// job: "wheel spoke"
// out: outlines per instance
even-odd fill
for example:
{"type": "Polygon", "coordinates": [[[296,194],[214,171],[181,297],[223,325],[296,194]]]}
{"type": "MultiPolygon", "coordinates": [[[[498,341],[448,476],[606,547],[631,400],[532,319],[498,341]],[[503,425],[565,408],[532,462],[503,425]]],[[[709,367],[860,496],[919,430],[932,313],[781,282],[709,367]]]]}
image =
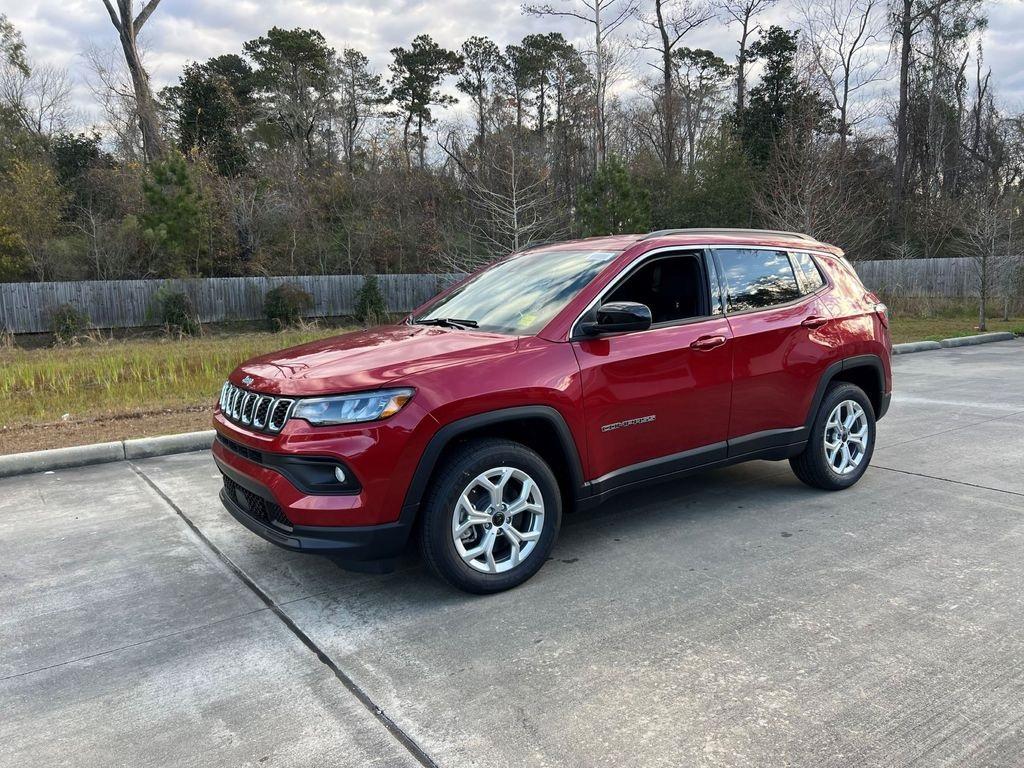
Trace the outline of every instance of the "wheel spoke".
{"type": "Polygon", "coordinates": [[[866,423],[859,431],[849,434],[848,442],[857,444],[862,450],[866,448],[868,432],[868,430],[866,423]]]}
{"type": "Polygon", "coordinates": [[[464,561],[469,562],[479,557],[492,551],[496,534],[493,528],[485,533],[477,545],[471,549],[466,550],[461,556],[464,561]]]}
{"type": "Polygon", "coordinates": [[[860,414],[859,409],[852,406],[848,407],[848,414],[843,423],[844,428],[851,429],[856,421],[860,418],[860,414]]]}
{"type": "Polygon", "coordinates": [[[512,468],[506,467],[501,469],[501,475],[497,482],[495,482],[485,475],[481,475],[478,481],[489,493],[491,498],[491,505],[496,506],[502,503],[505,487],[513,472],[512,468]]]}
{"type": "Polygon", "coordinates": [[[845,443],[841,448],[841,462],[837,470],[841,475],[850,465],[851,459],[849,448],[845,443]]]}
{"type": "Polygon", "coordinates": [[[494,573],[498,570],[493,551],[497,536],[497,529],[493,529],[488,532],[485,551],[485,556],[487,567],[490,572],[494,573]]]}
{"type": "Polygon", "coordinates": [[[535,541],[540,538],[540,530],[521,532],[509,524],[506,532],[510,540],[515,540],[519,545],[531,541],[535,541]]]}
{"type": "Polygon", "coordinates": [[[509,565],[514,566],[518,564],[520,560],[520,553],[521,551],[519,542],[514,537],[509,537],[510,552],[508,561],[509,565]]]}
{"type": "Polygon", "coordinates": [[[525,511],[539,512],[541,508],[537,504],[530,501],[536,487],[535,483],[529,478],[525,478],[522,483],[522,489],[519,496],[508,505],[508,515],[513,516],[525,511]]]}

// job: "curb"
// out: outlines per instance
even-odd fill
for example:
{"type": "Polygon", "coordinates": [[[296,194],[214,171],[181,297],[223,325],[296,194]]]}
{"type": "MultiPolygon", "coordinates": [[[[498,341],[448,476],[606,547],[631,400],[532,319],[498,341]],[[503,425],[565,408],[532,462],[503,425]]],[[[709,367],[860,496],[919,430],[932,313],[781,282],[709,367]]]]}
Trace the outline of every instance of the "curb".
{"type": "Polygon", "coordinates": [[[965,346],[972,346],[986,343],[1015,340],[1016,336],[1013,332],[991,332],[961,337],[957,337],[935,341],[922,341],[897,344],[893,345],[892,350],[894,355],[906,354],[926,351],[965,346]]]}
{"type": "Polygon", "coordinates": [[[215,434],[213,430],[94,444],[0,456],[0,478],[71,468],[204,450],[211,447],[215,434]]]}
{"type": "Polygon", "coordinates": [[[892,353],[895,355],[907,354],[925,351],[941,349],[942,345],[936,341],[919,341],[915,342],[904,343],[892,345],[892,353]]]}
{"type": "Polygon", "coordinates": [[[941,344],[944,348],[964,346],[971,346],[984,343],[1013,340],[1016,336],[1011,332],[990,332],[975,335],[946,339],[942,340],[941,344]]]}

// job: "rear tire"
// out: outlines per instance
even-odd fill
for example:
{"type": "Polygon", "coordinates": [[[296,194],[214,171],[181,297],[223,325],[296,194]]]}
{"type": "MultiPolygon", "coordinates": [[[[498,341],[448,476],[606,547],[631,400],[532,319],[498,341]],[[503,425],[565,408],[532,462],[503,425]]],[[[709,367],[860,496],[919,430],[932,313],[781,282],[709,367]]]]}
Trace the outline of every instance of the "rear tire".
{"type": "Polygon", "coordinates": [[[861,478],[870,463],[875,443],[875,414],[868,396],[856,385],[844,382],[837,382],[830,385],[822,399],[804,451],[789,462],[797,477],[808,486],[826,490],[841,490],[852,486],[861,478]]]}
{"type": "Polygon", "coordinates": [[[561,519],[561,496],[557,480],[550,467],[536,452],[521,444],[506,439],[486,438],[468,441],[450,453],[431,484],[420,519],[420,543],[424,560],[435,574],[457,588],[476,594],[488,594],[513,588],[533,576],[544,564],[556,539],[561,519]]]}

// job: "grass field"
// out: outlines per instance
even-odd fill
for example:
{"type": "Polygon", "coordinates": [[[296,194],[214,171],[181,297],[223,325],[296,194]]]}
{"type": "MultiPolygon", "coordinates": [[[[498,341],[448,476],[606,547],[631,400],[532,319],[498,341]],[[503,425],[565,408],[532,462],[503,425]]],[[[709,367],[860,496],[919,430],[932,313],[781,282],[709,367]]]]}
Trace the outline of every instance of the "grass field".
{"type": "MultiPolygon", "coordinates": [[[[185,340],[154,338],[92,341],[70,348],[0,349],[0,453],[8,453],[209,428],[212,405],[227,374],[241,362],[256,355],[342,332],[340,328],[313,328],[280,332],[222,332],[185,340]]],[[[894,343],[975,334],[976,318],[966,315],[925,318],[896,314],[890,322],[894,343]]],[[[1007,322],[990,320],[989,330],[1009,330],[1024,334],[1024,317],[1007,322]]]]}
{"type": "Polygon", "coordinates": [[[226,376],[241,362],[256,355],[342,332],[336,328],[314,328],[273,333],[254,332],[186,339],[155,339],[88,342],[74,347],[30,349],[0,349],[0,453],[204,428],[209,424],[210,409],[226,376]]]}
{"type": "MultiPolygon", "coordinates": [[[[891,320],[890,329],[894,343],[927,340],[938,340],[981,333],[976,329],[977,323],[977,316],[929,317],[920,317],[895,315],[891,320]]],[[[987,324],[987,332],[1009,331],[1024,335],[1024,316],[1007,321],[988,319],[987,324]]]]}

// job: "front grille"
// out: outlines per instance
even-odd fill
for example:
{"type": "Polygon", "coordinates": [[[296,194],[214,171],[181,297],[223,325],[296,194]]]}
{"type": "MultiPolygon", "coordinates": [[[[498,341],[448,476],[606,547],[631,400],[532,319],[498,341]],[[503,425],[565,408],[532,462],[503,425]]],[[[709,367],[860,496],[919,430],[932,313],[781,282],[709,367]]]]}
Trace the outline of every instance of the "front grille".
{"type": "Polygon", "coordinates": [[[292,531],[293,525],[279,505],[243,487],[224,474],[223,479],[225,491],[229,498],[240,506],[249,515],[265,525],[270,525],[292,531]]]}
{"type": "Polygon", "coordinates": [[[258,431],[274,433],[280,432],[285,425],[295,402],[294,398],[283,398],[247,391],[227,382],[222,388],[219,404],[223,415],[231,421],[258,431]]]}

